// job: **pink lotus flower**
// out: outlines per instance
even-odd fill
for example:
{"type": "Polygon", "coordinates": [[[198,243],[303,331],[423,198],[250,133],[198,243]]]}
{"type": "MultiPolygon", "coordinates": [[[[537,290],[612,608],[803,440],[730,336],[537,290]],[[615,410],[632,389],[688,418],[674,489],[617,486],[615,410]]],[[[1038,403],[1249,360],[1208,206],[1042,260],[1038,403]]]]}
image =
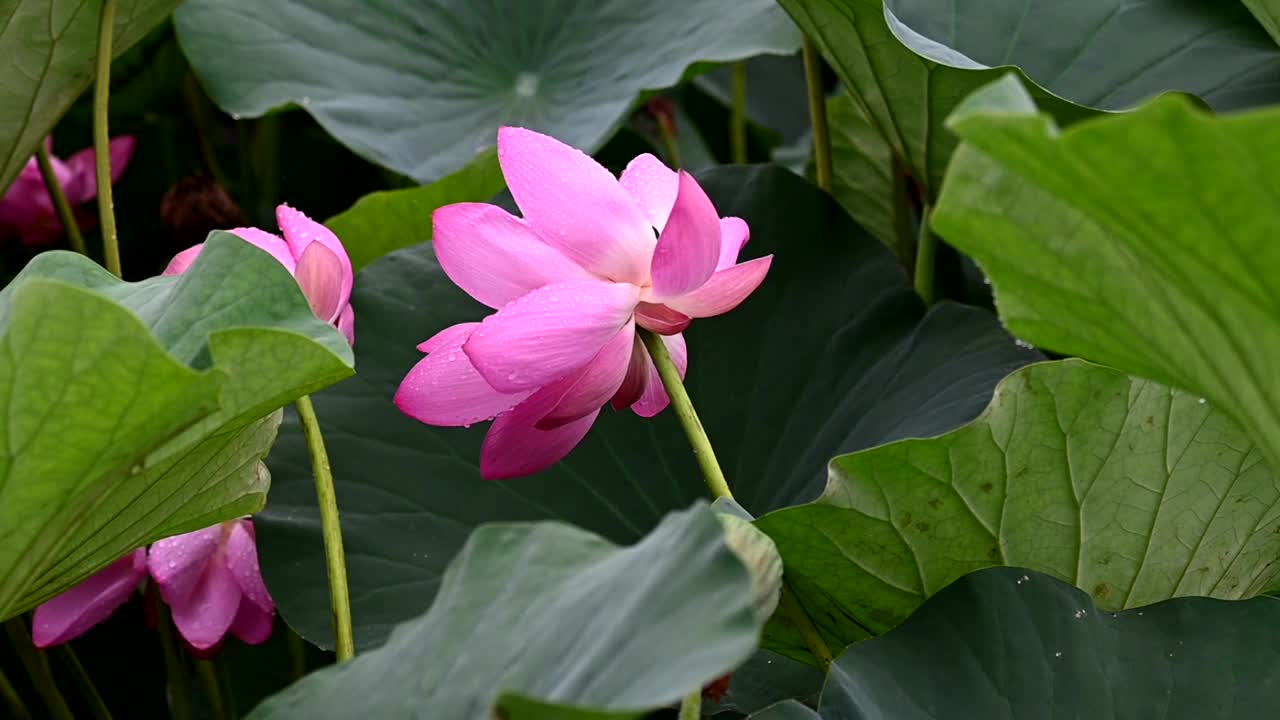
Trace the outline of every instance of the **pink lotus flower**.
{"type": "MultiPolygon", "coordinates": [[[[350,343],[354,344],[354,314],[349,302],[353,281],[353,269],[343,245],[328,228],[287,205],[277,206],[276,217],[284,238],[256,228],[237,228],[230,231],[250,243],[269,253],[296,278],[317,317],[337,327],[350,343]]],[[[204,245],[198,244],[175,255],[162,274],[167,275],[182,274],[195,260],[204,245]]]]}
{"type": "Polygon", "coordinates": [[[37,607],[34,614],[32,636],[35,647],[44,648],[64,643],[81,635],[108,618],[125,603],[146,577],[147,567],[147,551],[143,548],[138,548],[70,589],[37,607]]]}
{"type": "Polygon", "coordinates": [[[773,256],[737,263],[738,254],[748,238],[748,227],[741,218],[722,218],[691,175],[671,171],[649,153],[635,158],[618,179],[587,155],[544,135],[521,128],[501,128],[497,139],[500,165],[523,219],[488,204],[462,203],[440,208],[433,215],[433,247],[441,266],[450,279],[478,301],[498,311],[481,321],[447,327],[418,347],[427,354],[405,377],[394,400],[403,413],[434,426],[463,426],[497,417],[484,439],[480,473],[489,480],[526,475],[545,469],[567,455],[584,437],[605,402],[652,418],[670,402],[635,325],[660,333],[682,376],[688,363],[682,332],[693,319],[718,315],[736,307],[763,282],[773,256]]]}
{"type": "MultiPolygon", "coordinates": [[[[28,247],[39,247],[53,243],[62,236],[64,230],[42,176],[36,158],[32,156],[0,200],[0,236],[17,235],[28,247]]],[[[69,204],[74,208],[87,202],[97,195],[93,148],[87,148],[72,155],[65,162],[51,155],[50,159],[54,174],[65,194],[69,204]]],[[[135,145],[134,136],[121,136],[110,140],[111,182],[115,183],[127,167],[135,145]]],[[[89,227],[93,221],[93,216],[89,215],[80,223],[81,227],[89,227]]],[[[51,150],[51,140],[45,139],[46,148],[51,150]]]]}
{"type": "Polygon", "coordinates": [[[146,562],[164,600],[171,608],[174,624],[187,642],[199,652],[220,644],[228,631],[247,644],[260,644],[270,636],[276,608],[260,574],[253,527],[248,519],[239,519],[158,541],[151,546],[146,562]]]}

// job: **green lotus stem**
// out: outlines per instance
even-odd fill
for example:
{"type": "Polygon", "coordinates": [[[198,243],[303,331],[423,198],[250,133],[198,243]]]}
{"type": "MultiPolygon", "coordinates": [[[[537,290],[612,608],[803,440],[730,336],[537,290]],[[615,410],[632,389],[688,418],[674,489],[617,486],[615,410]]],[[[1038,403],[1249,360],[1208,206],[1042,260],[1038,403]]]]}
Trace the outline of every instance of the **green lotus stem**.
{"type": "Polygon", "coordinates": [[[196,661],[197,673],[209,704],[210,714],[215,720],[231,720],[227,714],[218,676],[211,660],[201,659],[196,661]]]}
{"type": "Polygon", "coordinates": [[[291,628],[287,628],[288,632],[287,637],[291,671],[291,676],[294,681],[299,680],[307,674],[307,666],[305,642],[299,634],[291,628]]]}
{"type": "Polygon", "coordinates": [[[104,246],[104,258],[107,269],[118,277],[122,276],[112,192],[108,128],[108,106],[114,22],[117,0],[103,0],[101,11],[96,62],[96,75],[93,108],[93,128],[98,206],[104,246]]]}
{"type": "Polygon", "coordinates": [[[684,387],[677,368],[660,336],[646,329],[638,328],[638,332],[652,359],[669,397],[673,408],[691,446],[711,495],[715,498],[724,498],[732,500],[733,496],[710,442],[684,387]]]}
{"type": "Polygon", "coordinates": [[[903,161],[895,155],[892,161],[893,190],[892,194],[893,210],[893,226],[895,238],[894,250],[899,262],[904,269],[910,270],[914,267],[916,247],[915,214],[911,192],[911,179],[903,161]]]}
{"type": "Polygon", "coordinates": [[[17,691],[2,670],[0,670],[0,694],[4,699],[12,717],[16,720],[31,720],[30,714],[17,691]]]}
{"type": "Polygon", "coordinates": [[[808,97],[808,102],[813,134],[817,186],[831,193],[833,172],[831,144],[827,119],[825,91],[822,80],[820,55],[812,40],[806,35],[803,42],[803,57],[808,97]]]}
{"type": "Polygon", "coordinates": [[[701,716],[702,694],[702,688],[697,688],[682,699],[678,716],[679,720],[700,720],[701,716]]]}
{"type": "Polygon", "coordinates": [[[192,704],[189,692],[189,679],[184,657],[180,654],[168,608],[161,600],[158,592],[152,592],[152,605],[156,615],[166,673],[168,703],[172,720],[191,720],[193,716],[192,704]]]}
{"type": "Polygon", "coordinates": [[[111,720],[112,716],[86,670],[81,663],[69,644],[64,643],[55,648],[63,663],[68,667],[93,711],[93,716],[99,720],[111,720]]]}
{"type": "Polygon", "coordinates": [[[337,504],[331,468],[319,423],[309,396],[304,395],[295,402],[312,462],[318,505],[320,511],[324,546],[328,573],[336,656],[339,663],[351,659],[355,653],[346,566],[337,504]]]}
{"type": "Polygon", "coordinates": [[[919,225],[914,276],[914,287],[927,308],[935,302],[935,273],[937,242],[937,238],[932,232],[930,226],[931,207],[926,204],[922,210],[919,225]]]}
{"type": "Polygon", "coordinates": [[[235,700],[234,689],[225,655],[219,654],[213,661],[220,684],[223,689],[224,706],[228,720],[239,720],[239,715],[235,700]]]}
{"type": "Polygon", "coordinates": [[[746,65],[744,60],[732,64],[732,100],[730,124],[732,161],[737,164],[744,164],[748,162],[746,125],[746,102],[747,84],[746,65]]]}
{"type": "MultiPolygon", "coordinates": [[[[707,435],[698,417],[681,379],[677,368],[660,336],[646,329],[638,328],[638,332],[652,359],[669,397],[673,408],[691,446],[704,476],[705,481],[713,498],[734,499],[707,435]]],[[[830,665],[832,658],[830,651],[803,609],[794,599],[787,603],[791,591],[784,578],[781,609],[789,615],[791,620],[800,630],[811,652],[823,665],[824,670],[830,665]]]]}
{"type": "Polygon", "coordinates": [[[665,123],[658,122],[659,134],[664,144],[668,162],[671,168],[678,170],[682,167],[681,156],[677,139],[671,129],[667,127],[665,123]]]}
{"type": "Polygon", "coordinates": [[[43,142],[38,146],[36,157],[41,174],[60,220],[63,225],[71,244],[73,250],[83,255],[87,255],[87,247],[74,216],[72,209],[61,186],[56,177],[46,148],[43,142]]]}
{"type": "Polygon", "coordinates": [[[35,647],[24,622],[20,617],[14,617],[4,623],[5,629],[14,648],[29,676],[35,688],[40,695],[49,711],[50,716],[56,720],[74,720],[72,713],[57,686],[50,670],[46,655],[35,647]]]}
{"type": "Polygon", "coordinates": [[[208,105],[198,81],[193,72],[188,72],[182,84],[182,93],[188,114],[195,128],[200,147],[202,158],[207,169],[215,181],[224,188],[232,187],[218,159],[213,140],[214,128],[208,112],[208,105]]]}

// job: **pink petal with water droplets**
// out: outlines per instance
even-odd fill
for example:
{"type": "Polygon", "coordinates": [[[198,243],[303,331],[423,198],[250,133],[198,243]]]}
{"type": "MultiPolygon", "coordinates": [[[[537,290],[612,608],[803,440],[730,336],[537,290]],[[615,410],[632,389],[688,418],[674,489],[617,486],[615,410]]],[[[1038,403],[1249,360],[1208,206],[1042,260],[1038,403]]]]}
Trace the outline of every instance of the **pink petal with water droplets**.
{"type": "Polygon", "coordinates": [[[589,156],[550,137],[522,128],[502,127],[498,135],[498,157],[507,184],[527,223],[547,242],[582,267],[604,279],[641,285],[648,278],[649,260],[655,243],[651,223],[611,173],[589,156]]]}
{"type": "Polygon", "coordinates": [[[184,273],[195,261],[197,257],[203,248],[203,244],[198,244],[180,252],[174,256],[162,272],[162,275],[179,275],[184,273]]]}
{"type": "Polygon", "coordinates": [[[646,153],[635,157],[628,165],[620,176],[620,184],[642,210],[652,225],[659,231],[663,229],[676,198],[679,182],[678,173],[669,168],[653,155],[646,153]]]}
{"type": "Polygon", "coordinates": [[[146,549],[138,548],[59,595],[37,607],[33,619],[32,638],[36,647],[45,648],[72,640],[108,618],[129,599],[146,575],[146,549]]]}
{"type": "MultiPolygon", "coordinates": [[[[644,390],[640,398],[630,407],[637,415],[648,418],[655,416],[669,405],[669,399],[657,370],[646,350],[644,358],[646,363],[647,377],[644,390]]],[[[661,337],[679,372],[680,377],[684,379],[687,369],[687,347],[682,334],[661,337]]]]}
{"type": "Polygon", "coordinates": [[[251,531],[250,520],[237,520],[226,540],[224,556],[228,568],[234,577],[245,597],[263,611],[274,612],[275,605],[261,575],[255,539],[251,531]]]}
{"type": "Polygon", "coordinates": [[[683,295],[699,287],[708,280],[715,271],[720,256],[721,242],[720,220],[713,204],[690,174],[680,172],[678,192],[669,217],[654,250],[651,269],[653,299],[659,300],[683,295]]]}
{"type": "Polygon", "coordinates": [[[771,255],[752,260],[715,273],[705,284],[692,292],[676,298],[667,299],[666,304],[673,309],[695,318],[710,317],[728,312],[736,307],[758,288],[765,278],[772,262],[771,255]]]}
{"type": "Polygon", "coordinates": [[[194,591],[210,564],[222,541],[222,525],[215,525],[200,530],[159,540],[152,544],[147,558],[149,572],[159,587],[164,600],[171,605],[185,601],[194,591]]]}
{"type": "Polygon", "coordinates": [[[559,281],[578,279],[597,279],[559,250],[543,241],[522,219],[516,218],[497,206],[479,203],[458,203],[437,209],[432,216],[433,230],[432,245],[442,268],[451,280],[479,302],[497,309],[535,289],[559,281]]]}
{"type": "Polygon", "coordinates": [[[180,633],[193,647],[201,650],[211,648],[223,639],[235,618],[241,603],[242,592],[234,576],[224,563],[215,562],[208,564],[205,572],[185,599],[176,602],[165,598],[171,609],[173,622],[180,633]]]}
{"type": "Polygon", "coordinates": [[[721,238],[720,257],[716,269],[721,270],[731,267],[736,264],[740,252],[749,239],[749,227],[745,221],[736,217],[726,217],[720,219],[721,238]]]}
{"type": "Polygon", "coordinates": [[[351,305],[348,304],[342,308],[337,321],[337,327],[347,340],[350,346],[354,346],[355,341],[354,324],[354,311],[351,305]]]}
{"type": "Polygon", "coordinates": [[[427,353],[434,352],[440,348],[452,345],[461,345],[481,323],[477,322],[467,322],[450,326],[438,332],[430,338],[416,346],[420,352],[427,353]]]}
{"type": "Polygon", "coordinates": [[[545,389],[556,388],[552,391],[559,395],[559,401],[536,423],[539,429],[550,429],[579,419],[600,409],[618,390],[625,378],[635,338],[635,324],[629,321],[597,354],[587,365],[564,380],[558,381],[545,389]]]}
{"type": "Polygon", "coordinates": [[[649,359],[645,348],[639,336],[635,336],[624,380],[610,402],[613,408],[619,410],[629,407],[635,403],[642,397],[648,380],[649,366],[649,359]]]}
{"type": "Polygon", "coordinates": [[[441,426],[466,426],[476,422],[488,420],[513,407],[531,394],[532,389],[506,395],[494,390],[476,370],[462,347],[480,323],[463,323],[446,329],[420,345],[419,349],[427,348],[429,353],[410,370],[396,392],[394,402],[403,413],[427,424],[441,426]]]}
{"type": "Polygon", "coordinates": [[[292,274],[296,271],[296,260],[289,245],[280,237],[257,228],[246,227],[233,229],[229,231],[253,245],[267,252],[285,267],[292,274]]]}
{"type": "Polygon", "coordinates": [[[632,284],[577,280],[552,284],[529,293],[485,319],[463,346],[473,365],[494,389],[506,393],[535,389],[584,366],[631,318],[639,296],[639,288],[632,284]]]}
{"type": "Polygon", "coordinates": [[[246,644],[257,645],[266,641],[271,636],[275,614],[274,610],[263,610],[254,603],[242,600],[235,616],[229,628],[229,632],[246,644]]]}
{"type": "Polygon", "coordinates": [[[276,215],[277,223],[294,257],[299,259],[307,246],[313,242],[319,242],[329,249],[337,257],[342,268],[340,299],[340,304],[344,305],[348,302],[352,288],[354,275],[348,254],[339,239],[325,226],[313,220],[303,213],[285,204],[277,206],[276,215]]]}
{"type": "Polygon", "coordinates": [[[297,262],[295,277],[316,316],[325,322],[334,323],[341,308],[341,299],[342,267],[336,255],[321,243],[311,243],[303,251],[297,262]]]}
{"type": "Polygon", "coordinates": [[[533,397],[510,411],[499,416],[490,428],[482,445],[480,468],[483,479],[496,480],[525,476],[544,470],[565,457],[586,435],[599,413],[598,409],[575,421],[547,430],[538,429],[535,424],[547,410],[546,406],[533,397]]]}
{"type": "Polygon", "coordinates": [[[638,304],[636,311],[636,320],[641,327],[662,335],[669,335],[681,332],[688,327],[692,319],[663,305],[643,302],[638,304]]]}

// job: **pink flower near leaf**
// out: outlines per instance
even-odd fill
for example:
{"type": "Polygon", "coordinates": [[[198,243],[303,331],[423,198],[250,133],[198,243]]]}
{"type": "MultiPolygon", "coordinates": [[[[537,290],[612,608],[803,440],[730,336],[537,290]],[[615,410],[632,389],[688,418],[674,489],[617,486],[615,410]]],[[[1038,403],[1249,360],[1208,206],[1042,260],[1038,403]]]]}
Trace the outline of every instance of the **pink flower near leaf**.
{"type": "MultiPolygon", "coordinates": [[[[284,238],[256,228],[237,228],[229,231],[271,255],[295,277],[317,317],[337,327],[350,343],[354,344],[354,314],[349,302],[354,277],[351,262],[341,242],[328,228],[287,205],[281,204],[275,214],[284,238]]],[[[165,275],[182,274],[195,260],[204,245],[199,244],[178,253],[163,271],[165,275]]]]}
{"type": "Polygon", "coordinates": [[[271,633],[275,610],[273,601],[261,577],[252,523],[244,518],[158,541],[151,546],[147,561],[150,572],[164,600],[171,609],[173,621],[182,636],[193,648],[203,651],[219,644],[228,632],[250,645],[265,642],[271,633]]]}
{"type": "Polygon", "coordinates": [[[32,636],[35,646],[45,648],[70,641],[107,619],[128,600],[146,576],[147,568],[147,550],[140,547],[59,595],[37,607],[34,614],[32,636]]]}
{"type": "Polygon", "coordinates": [[[738,255],[748,238],[748,227],[741,218],[722,218],[692,175],[674,172],[648,153],[635,158],[618,179],[589,156],[550,137],[520,128],[501,128],[497,151],[503,175],[524,217],[518,218],[491,204],[461,203],[440,208],[433,214],[433,246],[440,265],[451,280],[478,301],[498,311],[479,322],[448,327],[418,347],[427,354],[405,377],[394,399],[403,412],[429,425],[461,426],[494,418],[481,451],[481,475],[492,480],[535,473],[559,461],[583,439],[605,402],[650,418],[670,402],[635,326],[661,334],[682,376],[688,363],[682,331],[696,318],[715,316],[733,309],[759,286],[769,269],[772,256],[738,263],[738,255]]]}
{"type": "MultiPolygon", "coordinates": [[[[29,247],[46,246],[56,241],[63,235],[64,230],[42,176],[36,158],[32,156],[0,200],[0,236],[16,235],[29,247]]],[[[75,208],[93,199],[97,194],[94,153],[90,147],[72,155],[65,161],[50,155],[54,175],[62,188],[70,206],[75,208]]],[[[128,165],[135,145],[134,136],[121,136],[110,140],[111,181],[114,185],[128,165]]],[[[88,213],[81,223],[82,227],[91,226],[94,216],[88,213]]],[[[46,148],[51,150],[51,140],[45,139],[46,148]]]]}

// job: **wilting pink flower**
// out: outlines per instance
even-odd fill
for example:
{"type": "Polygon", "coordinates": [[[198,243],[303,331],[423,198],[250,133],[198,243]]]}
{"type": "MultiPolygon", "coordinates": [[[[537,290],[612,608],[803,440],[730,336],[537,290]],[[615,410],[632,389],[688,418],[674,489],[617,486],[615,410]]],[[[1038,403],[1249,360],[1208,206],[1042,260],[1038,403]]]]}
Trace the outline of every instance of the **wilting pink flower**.
{"type": "Polygon", "coordinates": [[[479,322],[449,326],[419,346],[427,355],[406,376],[394,398],[402,412],[431,425],[460,426],[495,418],[481,450],[481,476],[494,479],[526,475],[553,465],[581,441],[606,402],[651,418],[670,402],[635,325],[660,333],[682,376],[688,363],[682,331],[696,318],[718,315],[736,307],[765,279],[772,256],[737,263],[738,254],[748,238],[747,224],[739,218],[722,218],[692,176],[670,170],[649,153],[633,159],[619,179],[585,154],[544,135],[520,128],[501,128],[498,138],[499,160],[509,188],[524,217],[518,218],[491,204],[462,203],[439,208],[433,215],[433,247],[441,266],[450,279],[478,301],[498,311],[479,322]]]}
{"type": "Polygon", "coordinates": [[[250,645],[265,642],[271,633],[275,610],[273,601],[261,577],[252,523],[246,519],[238,519],[193,532],[164,539],[152,544],[147,560],[149,570],[159,589],[161,596],[171,609],[174,623],[185,640],[196,650],[206,650],[219,644],[228,632],[250,645]]]}
{"type": "MultiPolygon", "coordinates": [[[[343,245],[329,229],[289,206],[283,204],[277,207],[276,218],[284,238],[256,228],[237,228],[229,231],[269,253],[295,277],[317,317],[337,327],[350,343],[354,344],[354,314],[349,302],[353,281],[353,269],[343,245]]],[[[166,275],[182,274],[195,260],[204,245],[200,244],[176,254],[162,273],[166,275]]]]}
{"type": "MultiPolygon", "coordinates": [[[[41,174],[36,158],[32,156],[0,200],[0,236],[17,235],[29,248],[51,244],[61,237],[64,230],[41,174]]],[[[72,155],[65,161],[51,155],[50,160],[56,178],[63,190],[69,204],[74,208],[94,198],[97,193],[93,148],[87,148],[72,155]]],[[[111,182],[115,183],[127,167],[135,145],[134,136],[121,136],[110,140],[111,182]]],[[[93,215],[88,215],[80,224],[84,228],[92,224],[93,215]]],[[[51,141],[46,138],[46,148],[51,149],[51,141]]]]}
{"type": "Polygon", "coordinates": [[[32,636],[35,646],[44,648],[63,643],[75,638],[107,619],[128,600],[146,576],[147,568],[147,551],[143,548],[138,548],[70,589],[37,607],[34,614],[32,636]]]}

